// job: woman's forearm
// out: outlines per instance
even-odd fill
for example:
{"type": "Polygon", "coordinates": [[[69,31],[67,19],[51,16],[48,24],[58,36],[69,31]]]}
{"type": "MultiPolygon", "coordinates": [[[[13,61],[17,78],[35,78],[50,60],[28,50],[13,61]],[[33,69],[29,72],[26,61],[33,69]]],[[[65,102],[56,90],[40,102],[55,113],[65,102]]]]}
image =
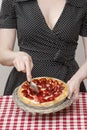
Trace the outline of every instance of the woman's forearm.
{"type": "Polygon", "coordinates": [[[73,76],[75,80],[76,77],[77,81],[78,79],[80,83],[85,79],[87,78],[87,61],[85,61],[85,62],[79,69],[75,74],[75,75],[73,76]]]}
{"type": "Polygon", "coordinates": [[[15,52],[14,52],[11,50],[4,49],[0,49],[0,64],[8,66],[12,66],[13,65],[13,61],[15,57],[15,52]]]}
{"type": "Polygon", "coordinates": [[[0,29],[0,64],[8,66],[12,66],[13,64],[13,60],[15,56],[15,52],[13,52],[14,44],[15,44],[16,34],[16,29],[0,29]]]}

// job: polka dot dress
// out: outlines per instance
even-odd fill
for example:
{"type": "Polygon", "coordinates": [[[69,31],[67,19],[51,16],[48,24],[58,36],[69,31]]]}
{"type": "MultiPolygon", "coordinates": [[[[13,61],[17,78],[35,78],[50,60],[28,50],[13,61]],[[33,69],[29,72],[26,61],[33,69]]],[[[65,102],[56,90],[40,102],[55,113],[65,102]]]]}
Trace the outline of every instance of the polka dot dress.
{"type": "MultiPolygon", "coordinates": [[[[62,12],[53,29],[51,30],[46,23],[45,19],[38,4],[37,0],[3,0],[3,1],[0,14],[0,28],[15,28],[18,30],[17,31],[19,50],[28,53],[32,58],[34,65],[34,67],[32,71],[32,77],[36,77],[45,76],[54,77],[62,80],[66,82],[73,76],[78,69],[79,68],[77,63],[75,60],[75,53],[78,43],[77,43],[79,35],[87,37],[87,12],[86,7],[87,9],[87,4],[86,0],[67,0],[67,1],[62,12]]],[[[4,94],[8,95],[12,94],[13,90],[23,82],[26,80],[26,74],[19,72],[14,68],[13,69],[10,74],[7,82],[4,94]]],[[[85,91],[85,86],[84,88],[83,82],[81,86],[81,91],[85,91]]]]}

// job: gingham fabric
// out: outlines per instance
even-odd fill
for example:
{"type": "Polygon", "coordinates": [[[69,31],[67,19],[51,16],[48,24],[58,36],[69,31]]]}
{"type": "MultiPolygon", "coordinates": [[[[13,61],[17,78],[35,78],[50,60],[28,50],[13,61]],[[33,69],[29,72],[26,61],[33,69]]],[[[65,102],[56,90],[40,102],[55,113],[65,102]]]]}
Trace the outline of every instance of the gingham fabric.
{"type": "MultiPolygon", "coordinates": [[[[73,76],[78,69],[79,68],[74,58],[75,56],[75,51],[77,47],[78,43],[77,43],[79,35],[79,34],[83,36],[87,36],[87,1],[85,0],[66,0],[66,2],[64,8],[61,12],[61,14],[57,21],[52,30],[49,28],[44,17],[37,0],[3,0],[2,7],[1,5],[0,22],[0,28],[13,28],[17,29],[18,39],[18,43],[20,50],[25,52],[32,56],[32,60],[33,58],[34,67],[32,71],[32,77],[36,77],[45,76],[57,78],[62,80],[66,82],[73,76]]],[[[26,74],[19,72],[14,68],[11,73],[8,80],[7,85],[6,83],[5,95],[9,95],[12,94],[13,90],[18,86],[24,81],[26,80],[26,74]]],[[[82,87],[82,91],[85,91],[84,87],[82,87]]]]}
{"type": "Polygon", "coordinates": [[[80,93],[79,101],[75,102],[69,107],[56,113],[46,114],[42,115],[29,113],[22,110],[15,105],[12,99],[12,96],[6,96],[0,97],[0,130],[87,130],[87,93],[80,93]]]}

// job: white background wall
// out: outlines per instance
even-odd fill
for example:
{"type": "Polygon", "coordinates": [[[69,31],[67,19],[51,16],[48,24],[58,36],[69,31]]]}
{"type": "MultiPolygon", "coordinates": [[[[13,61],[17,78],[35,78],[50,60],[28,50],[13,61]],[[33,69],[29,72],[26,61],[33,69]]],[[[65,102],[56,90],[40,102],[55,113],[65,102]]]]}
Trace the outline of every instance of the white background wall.
{"type": "MultiPolygon", "coordinates": [[[[3,93],[6,81],[11,69],[13,69],[11,67],[1,66],[0,64],[0,95],[4,94],[3,93]]],[[[80,66],[84,63],[84,52],[83,45],[81,37],[80,36],[78,43],[79,41],[79,43],[76,53],[76,59],[78,62],[80,66]]],[[[18,50],[17,41],[16,39],[16,43],[15,50],[18,50]]],[[[85,80],[86,88],[87,86],[87,80],[85,80]]]]}

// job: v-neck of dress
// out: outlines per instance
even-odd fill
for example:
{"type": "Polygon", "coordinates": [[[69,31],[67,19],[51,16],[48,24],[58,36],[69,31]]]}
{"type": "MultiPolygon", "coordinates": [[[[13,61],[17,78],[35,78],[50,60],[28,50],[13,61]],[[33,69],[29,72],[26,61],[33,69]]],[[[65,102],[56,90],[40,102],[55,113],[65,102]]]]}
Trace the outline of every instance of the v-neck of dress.
{"type": "Polygon", "coordinates": [[[44,24],[49,31],[54,32],[56,28],[62,17],[64,13],[66,8],[67,0],[66,1],[63,9],[60,14],[60,15],[57,20],[55,24],[52,29],[49,27],[44,16],[42,11],[39,5],[37,0],[36,0],[36,4],[40,17],[40,19],[41,17],[44,24]]]}

